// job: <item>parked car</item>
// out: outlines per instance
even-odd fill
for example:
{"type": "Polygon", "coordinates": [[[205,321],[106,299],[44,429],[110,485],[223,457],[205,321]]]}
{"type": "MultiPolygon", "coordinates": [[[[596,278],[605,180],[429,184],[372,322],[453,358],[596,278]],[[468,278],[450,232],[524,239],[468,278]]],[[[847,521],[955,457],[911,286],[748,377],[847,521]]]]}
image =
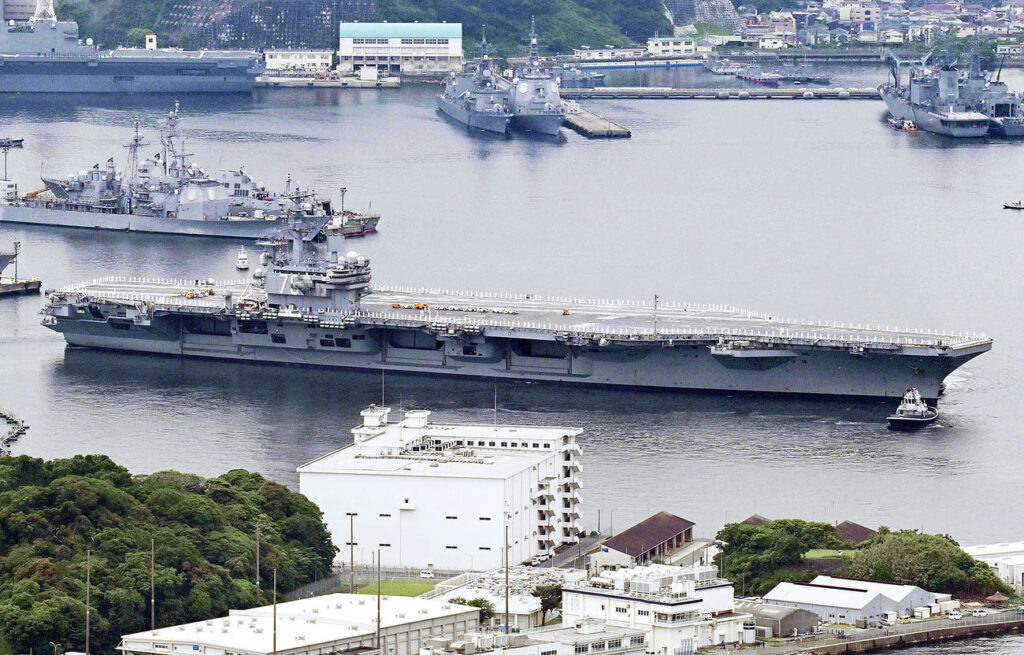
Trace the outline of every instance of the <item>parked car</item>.
{"type": "Polygon", "coordinates": [[[435,579],[434,573],[430,570],[421,570],[419,576],[420,578],[425,579],[435,579]]]}
{"type": "Polygon", "coordinates": [[[953,610],[948,613],[948,618],[951,620],[959,620],[963,618],[962,613],[958,610],[953,610]]]}
{"type": "Polygon", "coordinates": [[[973,618],[974,617],[983,617],[987,616],[988,613],[983,609],[975,609],[972,613],[973,618]]]}

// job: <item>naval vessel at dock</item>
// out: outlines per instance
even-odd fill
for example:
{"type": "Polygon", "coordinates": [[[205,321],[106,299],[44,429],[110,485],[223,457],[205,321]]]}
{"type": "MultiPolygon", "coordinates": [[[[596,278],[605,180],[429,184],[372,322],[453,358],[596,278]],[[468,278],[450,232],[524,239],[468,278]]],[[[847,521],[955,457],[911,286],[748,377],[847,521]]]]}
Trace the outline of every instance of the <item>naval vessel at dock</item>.
{"type": "Polygon", "coordinates": [[[925,399],[936,400],[947,374],[992,347],[991,339],[978,335],[899,330],[784,320],[774,316],[724,307],[474,293],[372,286],[370,260],[353,252],[344,253],[344,239],[334,236],[318,240],[319,227],[303,232],[295,228],[268,243],[252,278],[223,283],[199,279],[181,281],[118,277],[73,285],[49,294],[42,324],[64,336],[68,345],[184,357],[215,358],[255,362],[416,372],[433,376],[450,375],[634,387],[846,396],[901,397],[908,387],[917,387],[925,399]]]}

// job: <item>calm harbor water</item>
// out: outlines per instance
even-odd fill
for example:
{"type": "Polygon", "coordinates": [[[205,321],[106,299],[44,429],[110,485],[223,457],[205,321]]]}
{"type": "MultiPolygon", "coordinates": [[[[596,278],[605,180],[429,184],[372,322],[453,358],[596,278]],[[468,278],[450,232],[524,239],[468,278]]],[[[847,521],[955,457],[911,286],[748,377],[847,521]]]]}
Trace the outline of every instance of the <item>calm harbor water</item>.
{"type": "MultiPolygon", "coordinates": [[[[442,120],[433,109],[435,87],[409,86],[399,90],[273,91],[246,98],[181,97],[188,147],[207,168],[244,166],[273,190],[283,187],[285,174],[325,191],[347,186],[346,207],[383,213],[380,233],[350,243],[373,261],[375,279],[388,283],[504,291],[726,303],[792,317],[987,332],[996,348],[953,375],[939,425],[915,434],[891,434],[883,422],[893,403],[555,388],[546,385],[497,384],[498,421],[583,427],[586,525],[618,530],[660,508],[691,518],[702,536],[751,514],[917,528],[952,534],[965,544],[1024,538],[1020,389],[1024,388],[1024,289],[1017,259],[1024,250],[1023,218],[1001,209],[1002,201],[1024,197],[1024,142],[989,140],[964,143],[888,130],[880,101],[606,101],[587,105],[634,131],[631,141],[588,141],[570,132],[558,139],[478,137],[442,120]]],[[[243,466],[294,486],[296,465],[348,442],[360,408],[382,399],[380,374],[165,359],[65,349],[61,337],[39,326],[39,297],[0,301],[0,403],[32,425],[15,452],[47,457],[104,452],[138,473],[170,468],[210,475],[243,466]]],[[[172,98],[28,98],[0,98],[0,132],[25,138],[25,150],[11,153],[10,173],[24,191],[37,188],[40,174],[66,175],[112,157],[122,163],[133,121],[139,119],[151,142],[172,98]]],[[[21,273],[42,276],[46,288],[110,274],[234,278],[235,242],[40,228],[0,227],[0,242],[23,241],[21,273]]],[[[389,375],[384,382],[386,401],[396,407],[427,407],[443,419],[492,421],[495,386],[486,382],[389,375]]],[[[1017,638],[907,652],[1006,653],[1024,650],[1017,638]]],[[[709,77],[693,70],[644,72],[647,84],[690,86],[709,77]]],[[[881,69],[842,70],[842,86],[873,86],[885,78],[881,69]]],[[[1024,87],[1024,74],[1009,72],[1010,86],[1024,87]]]]}

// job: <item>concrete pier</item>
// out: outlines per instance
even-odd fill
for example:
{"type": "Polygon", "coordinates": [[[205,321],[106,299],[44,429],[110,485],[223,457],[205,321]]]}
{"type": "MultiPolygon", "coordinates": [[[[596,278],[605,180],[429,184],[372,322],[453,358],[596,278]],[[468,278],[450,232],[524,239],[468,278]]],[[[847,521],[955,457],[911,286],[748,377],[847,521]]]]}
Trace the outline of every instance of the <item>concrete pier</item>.
{"type": "Polygon", "coordinates": [[[6,456],[10,456],[10,444],[18,439],[27,431],[28,427],[24,422],[12,413],[0,408],[0,436],[0,457],[6,456]]]}
{"type": "Polygon", "coordinates": [[[0,278],[0,297],[15,295],[37,294],[40,293],[41,281],[37,279],[22,279],[15,281],[11,278],[0,278]]]}
{"type": "Polygon", "coordinates": [[[588,138],[631,138],[631,132],[625,128],[584,108],[580,107],[577,111],[565,114],[564,121],[565,126],[588,138]]]}
{"type": "Polygon", "coordinates": [[[338,79],[318,79],[307,77],[261,76],[256,79],[256,87],[261,88],[389,88],[397,88],[401,86],[401,80],[397,77],[390,77],[377,80],[364,80],[354,77],[346,77],[338,79]]]}
{"type": "Polygon", "coordinates": [[[806,86],[777,88],[766,87],[750,88],[698,88],[682,89],[659,87],[609,87],[589,89],[562,89],[561,94],[564,98],[579,99],[682,99],[686,100],[769,99],[782,99],[879,100],[881,96],[876,88],[833,88],[806,86]]]}

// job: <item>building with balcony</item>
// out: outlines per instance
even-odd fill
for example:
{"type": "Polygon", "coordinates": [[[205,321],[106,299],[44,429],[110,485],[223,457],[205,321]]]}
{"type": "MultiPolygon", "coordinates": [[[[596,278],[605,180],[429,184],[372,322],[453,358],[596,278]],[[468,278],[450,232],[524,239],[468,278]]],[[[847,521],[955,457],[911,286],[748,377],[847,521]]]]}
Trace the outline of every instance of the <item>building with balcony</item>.
{"type": "Polygon", "coordinates": [[[351,553],[359,563],[370,563],[379,551],[381,564],[388,566],[466,570],[489,570],[503,566],[502,550],[508,526],[509,563],[529,562],[535,555],[550,554],[560,545],[577,543],[581,532],[580,513],[581,493],[579,428],[433,423],[429,411],[407,411],[401,421],[390,422],[390,408],[372,406],[361,413],[364,422],[352,430],[355,443],[298,467],[300,491],[323,510],[325,522],[340,550],[339,559],[347,562],[351,553]]]}
{"type": "Polygon", "coordinates": [[[416,76],[437,76],[461,70],[463,61],[462,23],[340,23],[339,30],[338,68],[340,72],[353,73],[365,66],[375,66],[391,75],[416,76]]]}
{"type": "Polygon", "coordinates": [[[608,571],[584,581],[566,584],[563,588],[563,616],[566,623],[582,619],[599,619],[612,626],[644,629],[646,633],[646,652],[655,655],[688,655],[703,647],[719,644],[753,643],[754,627],[751,616],[735,611],[733,584],[718,577],[716,567],[706,566],[679,567],[657,564],[648,566],[608,571]]]}
{"type": "Polygon", "coordinates": [[[265,50],[264,57],[267,70],[274,71],[302,71],[306,72],[325,71],[332,68],[334,55],[333,51],[327,50],[265,50]]]}

